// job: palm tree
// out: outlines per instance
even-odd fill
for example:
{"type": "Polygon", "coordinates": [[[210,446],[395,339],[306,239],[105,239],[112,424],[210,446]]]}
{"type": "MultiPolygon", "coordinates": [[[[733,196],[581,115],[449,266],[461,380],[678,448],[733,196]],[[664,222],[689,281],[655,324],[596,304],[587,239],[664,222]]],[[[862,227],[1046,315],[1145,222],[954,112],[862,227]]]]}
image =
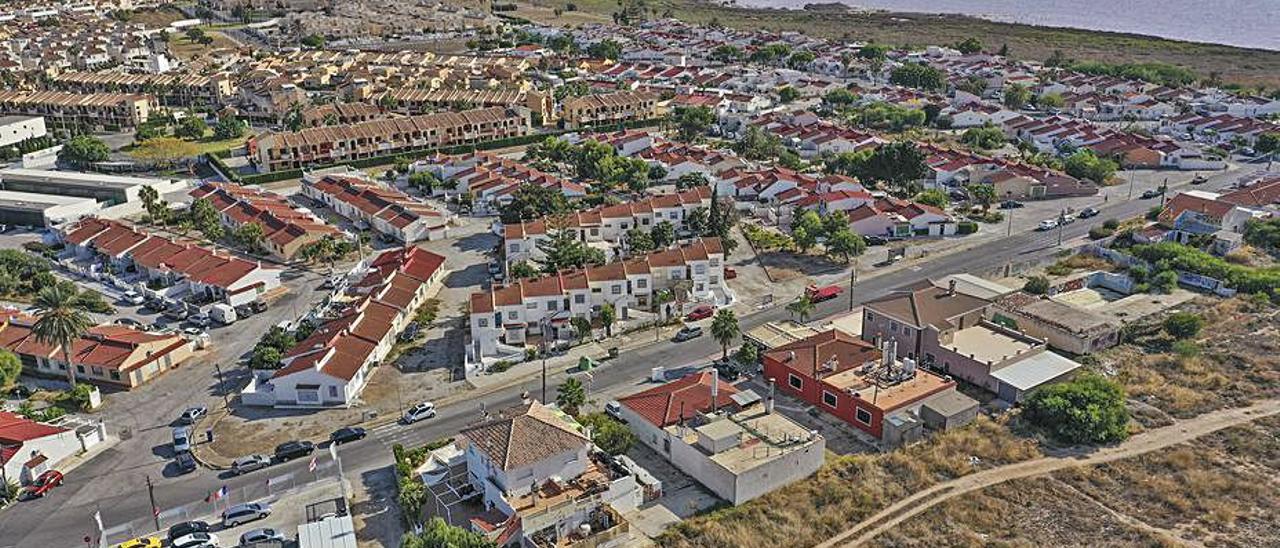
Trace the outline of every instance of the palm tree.
{"type": "Polygon", "coordinates": [[[800,316],[800,323],[805,323],[810,315],[813,313],[816,307],[807,294],[800,297],[800,298],[786,306],[787,311],[794,316],[800,316]]]}
{"type": "Polygon", "coordinates": [[[586,392],[585,388],[579,379],[572,377],[564,382],[559,388],[556,398],[556,403],[559,408],[566,413],[573,416],[577,415],[580,407],[586,402],[586,392]]]}
{"type": "Polygon", "coordinates": [[[68,380],[73,388],[76,384],[75,370],[71,358],[71,345],[89,330],[92,323],[87,313],[85,300],[72,282],[63,282],[42,289],[35,298],[34,305],[39,311],[38,318],[31,329],[38,342],[60,347],[67,370],[68,380]]]}
{"type": "Polygon", "coordinates": [[[713,319],[710,330],[712,335],[722,346],[722,359],[727,359],[727,348],[740,334],[740,327],[737,319],[733,311],[726,309],[722,309],[718,311],[713,319]]]}

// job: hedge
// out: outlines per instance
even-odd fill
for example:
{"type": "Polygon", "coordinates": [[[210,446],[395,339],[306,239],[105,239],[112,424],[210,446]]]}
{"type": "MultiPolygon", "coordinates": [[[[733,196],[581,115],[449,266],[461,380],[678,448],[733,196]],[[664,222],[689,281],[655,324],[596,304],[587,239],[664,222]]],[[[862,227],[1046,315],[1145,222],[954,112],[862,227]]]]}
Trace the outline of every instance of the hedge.
{"type": "Polygon", "coordinates": [[[1262,268],[1249,267],[1230,263],[1223,259],[1195,248],[1172,242],[1162,242],[1155,244],[1135,245],[1129,249],[1132,254],[1154,265],[1158,269],[1171,269],[1188,272],[1220,280],[1240,292],[1249,293],[1265,292],[1275,298],[1280,295],[1280,267],[1262,268]]]}
{"type": "Polygon", "coordinates": [[[978,229],[977,223],[970,221],[963,221],[957,224],[957,230],[958,234],[965,235],[975,233],[978,229]]]}
{"type": "MultiPolygon", "coordinates": [[[[547,132],[496,140],[475,144],[458,145],[446,147],[411,150],[400,153],[309,167],[308,169],[322,169],[345,165],[356,169],[393,164],[402,159],[408,161],[437,154],[462,154],[485,150],[491,150],[524,145],[540,142],[548,138],[576,132],[611,131],[653,126],[662,123],[662,118],[630,121],[621,123],[604,123],[572,129],[558,129],[547,132]]],[[[218,157],[212,154],[205,154],[206,159],[215,165],[232,181],[245,185],[262,184],[301,177],[304,169],[300,168],[259,174],[242,176],[229,169],[218,157]]]]}

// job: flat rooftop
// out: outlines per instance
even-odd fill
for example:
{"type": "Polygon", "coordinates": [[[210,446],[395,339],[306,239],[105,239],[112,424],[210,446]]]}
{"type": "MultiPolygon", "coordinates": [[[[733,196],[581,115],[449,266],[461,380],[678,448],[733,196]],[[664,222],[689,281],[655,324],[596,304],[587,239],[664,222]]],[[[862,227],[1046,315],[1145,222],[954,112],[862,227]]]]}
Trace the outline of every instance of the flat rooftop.
{"type": "Polygon", "coordinates": [[[170,180],[151,178],[124,176],[96,173],[13,168],[0,170],[0,183],[9,180],[55,184],[71,186],[102,187],[125,189],[137,186],[162,186],[170,184],[170,180]]]}
{"type": "Polygon", "coordinates": [[[957,331],[953,336],[951,344],[943,346],[960,354],[987,363],[996,363],[1030,351],[1038,346],[1035,340],[1027,337],[1018,337],[984,324],[980,324],[957,331]]]}
{"type": "Polygon", "coordinates": [[[751,329],[745,333],[745,337],[756,341],[770,349],[798,341],[820,333],[817,329],[803,325],[791,320],[769,322],[751,329]]]}
{"type": "Polygon", "coordinates": [[[697,428],[683,427],[677,425],[669,426],[667,430],[678,434],[686,444],[701,449],[698,445],[700,430],[718,439],[736,435],[739,441],[735,446],[707,457],[733,474],[740,474],[778,459],[787,453],[804,448],[821,439],[819,435],[779,413],[765,413],[762,406],[756,406],[750,409],[727,415],[721,415],[697,428]]]}
{"type": "Polygon", "coordinates": [[[855,337],[860,337],[863,329],[863,322],[864,310],[862,306],[858,306],[853,311],[832,317],[824,327],[838,330],[855,337]]]}
{"type": "Polygon", "coordinates": [[[53,207],[89,204],[96,204],[96,201],[91,198],[74,197],[0,190],[0,208],[11,210],[43,211],[53,207]]]}
{"type": "Polygon", "coordinates": [[[823,379],[823,382],[839,390],[846,391],[851,390],[859,394],[859,398],[884,411],[890,411],[914,401],[952,386],[953,382],[918,368],[911,378],[895,382],[890,382],[877,378],[876,373],[863,373],[865,367],[856,367],[823,379]]]}
{"type": "Polygon", "coordinates": [[[0,125],[5,125],[43,118],[40,116],[16,115],[7,115],[5,116],[0,116],[0,125]]]}

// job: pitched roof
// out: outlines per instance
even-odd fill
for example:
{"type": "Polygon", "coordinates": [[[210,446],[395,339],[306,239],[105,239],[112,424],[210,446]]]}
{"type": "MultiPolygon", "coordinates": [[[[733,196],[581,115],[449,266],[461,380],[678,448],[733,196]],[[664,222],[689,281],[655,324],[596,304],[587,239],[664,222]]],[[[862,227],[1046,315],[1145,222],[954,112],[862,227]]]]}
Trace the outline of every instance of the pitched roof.
{"type": "Polygon", "coordinates": [[[947,289],[938,287],[928,280],[922,281],[896,289],[889,295],[867,302],[865,306],[873,311],[889,315],[901,321],[908,322],[914,327],[919,328],[931,325],[941,329],[952,327],[948,319],[985,307],[992,302],[958,292],[952,293],[947,289]]]}
{"type": "MultiPolygon", "coordinates": [[[[712,407],[711,388],[714,375],[710,372],[702,372],[689,375],[677,380],[619,399],[619,402],[650,422],[660,427],[666,427],[692,418],[699,413],[710,411],[712,407]]],[[[734,404],[732,397],[739,390],[721,379],[718,384],[717,407],[723,409],[734,404]]]]}
{"type": "Polygon", "coordinates": [[[536,401],[532,401],[503,412],[506,416],[465,429],[460,432],[470,443],[505,471],[511,470],[535,464],[548,458],[579,449],[590,442],[579,424],[571,418],[536,401]]]}
{"type": "Polygon", "coordinates": [[[766,353],[765,357],[773,360],[806,376],[820,378],[858,367],[880,358],[881,352],[871,344],[837,329],[831,329],[776,348],[766,353]]]}

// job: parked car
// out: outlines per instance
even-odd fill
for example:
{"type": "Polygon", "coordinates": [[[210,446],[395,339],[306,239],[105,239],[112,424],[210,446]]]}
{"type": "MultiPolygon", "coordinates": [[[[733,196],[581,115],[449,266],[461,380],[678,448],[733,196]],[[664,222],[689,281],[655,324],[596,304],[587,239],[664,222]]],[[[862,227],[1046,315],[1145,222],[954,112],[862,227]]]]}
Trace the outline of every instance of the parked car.
{"type": "Polygon", "coordinates": [[[269,528],[259,528],[248,531],[240,536],[240,544],[246,546],[258,543],[274,541],[279,542],[284,542],[287,540],[285,535],[281,532],[275,529],[269,528]]]}
{"type": "Polygon", "coordinates": [[[724,277],[726,280],[737,279],[738,274],[735,268],[731,267],[724,267],[724,277]]]}
{"type": "Polygon", "coordinates": [[[886,245],[889,241],[885,238],[880,236],[865,236],[864,240],[868,246],[882,245],[886,245]]]}
{"type": "Polygon", "coordinates": [[[56,470],[48,470],[38,476],[35,481],[25,487],[24,493],[27,498],[33,498],[42,497],[54,488],[63,484],[64,478],[62,473],[56,470]]]}
{"type": "Polygon", "coordinates": [[[682,342],[694,339],[703,335],[703,329],[699,326],[690,326],[686,325],[677,332],[673,339],[674,342],[682,342]]]}
{"type": "Polygon", "coordinates": [[[179,453],[191,450],[191,430],[187,427],[175,427],[172,432],[172,443],[174,452],[179,453]]]}
{"type": "Polygon", "coordinates": [[[188,521],[175,524],[168,529],[168,539],[171,543],[175,540],[195,533],[209,533],[210,527],[205,521],[188,521]]]}
{"type": "Polygon", "coordinates": [[[166,308],[162,315],[166,318],[173,320],[180,321],[185,319],[190,315],[185,305],[177,304],[177,305],[166,308]]]}
{"type": "Polygon", "coordinates": [[[366,437],[367,433],[365,429],[361,427],[343,427],[331,433],[330,440],[332,443],[341,444],[362,439],[366,437]]]}
{"type": "Polygon", "coordinates": [[[236,459],[232,464],[231,469],[234,474],[241,475],[249,473],[266,467],[270,465],[271,459],[264,455],[255,454],[236,459]]]}
{"type": "Polygon", "coordinates": [[[114,548],[162,548],[163,542],[161,538],[157,537],[140,537],[123,542],[114,546],[114,548]]]}
{"type": "Polygon", "coordinates": [[[181,474],[191,473],[197,469],[197,464],[193,456],[190,452],[185,451],[177,453],[174,461],[177,471],[181,474]]]}
{"type": "Polygon", "coordinates": [[[1206,183],[1209,180],[1205,176],[1201,174],[1197,174],[1190,182],[1191,185],[1198,185],[1206,183]]]}
{"type": "Polygon", "coordinates": [[[201,328],[208,327],[211,323],[211,319],[207,314],[199,313],[189,317],[187,321],[190,325],[201,328]]]}
{"type": "Polygon", "coordinates": [[[141,329],[145,329],[145,324],[135,319],[126,317],[116,319],[114,323],[120,325],[141,329]]]}
{"type": "Polygon", "coordinates": [[[1048,219],[1040,222],[1037,227],[1037,231],[1046,231],[1051,230],[1059,226],[1059,222],[1055,219],[1048,219]]]}
{"type": "Polygon", "coordinates": [[[132,290],[123,292],[121,299],[121,302],[131,305],[141,305],[146,302],[145,298],[137,292],[132,290]]]}
{"type": "Polygon", "coordinates": [[[999,206],[1000,209],[1013,209],[1025,207],[1023,203],[1013,200],[1006,200],[1001,202],[999,206]]]}
{"type": "Polygon", "coordinates": [[[194,532],[172,540],[171,544],[172,548],[198,548],[215,547],[219,546],[219,542],[215,534],[205,532],[194,532]]]}
{"type": "Polygon", "coordinates": [[[34,392],[30,387],[22,384],[18,384],[9,389],[9,395],[15,398],[26,398],[31,396],[34,392]]]}
{"type": "Polygon", "coordinates": [[[1140,199],[1150,199],[1158,197],[1162,195],[1162,189],[1148,189],[1141,194],[1140,199]]]}
{"type": "Polygon", "coordinates": [[[621,411],[621,406],[620,402],[614,400],[606,403],[604,407],[604,412],[609,416],[617,420],[625,422],[620,413],[621,411]]]}
{"type": "Polygon", "coordinates": [[[179,423],[185,425],[190,425],[207,415],[207,407],[202,405],[186,408],[179,418],[179,423]]]}
{"type": "Polygon", "coordinates": [[[235,527],[245,523],[268,517],[272,513],[268,504],[255,502],[235,505],[228,509],[222,513],[222,524],[224,528],[235,527]]]}
{"type": "Polygon", "coordinates": [[[695,307],[691,312],[687,314],[686,319],[688,321],[695,321],[708,318],[714,315],[716,308],[714,305],[708,304],[702,304],[695,307]]]}
{"type": "Polygon", "coordinates": [[[1093,207],[1086,207],[1079,212],[1078,217],[1081,218],[1090,218],[1099,215],[1099,210],[1093,207]]]}
{"type": "Polygon", "coordinates": [[[411,424],[426,419],[434,417],[436,414],[435,404],[431,402],[423,402],[415,405],[406,411],[401,420],[406,424],[411,424]]]}
{"type": "Polygon", "coordinates": [[[310,455],[314,450],[314,444],[309,441],[289,441],[278,445],[275,449],[275,460],[279,462],[285,462],[292,459],[310,455]]]}
{"type": "Polygon", "coordinates": [[[1060,216],[1059,222],[1062,224],[1070,224],[1076,221],[1076,216],[1070,213],[1066,213],[1060,216]]]}

